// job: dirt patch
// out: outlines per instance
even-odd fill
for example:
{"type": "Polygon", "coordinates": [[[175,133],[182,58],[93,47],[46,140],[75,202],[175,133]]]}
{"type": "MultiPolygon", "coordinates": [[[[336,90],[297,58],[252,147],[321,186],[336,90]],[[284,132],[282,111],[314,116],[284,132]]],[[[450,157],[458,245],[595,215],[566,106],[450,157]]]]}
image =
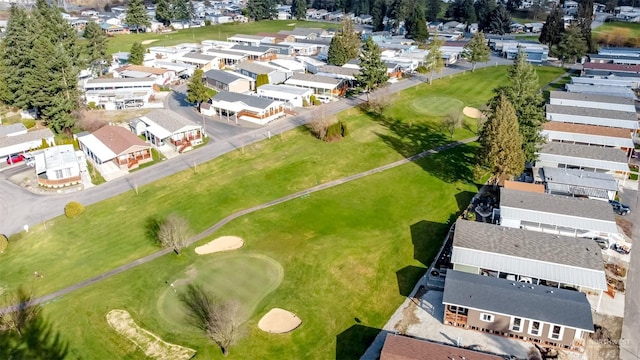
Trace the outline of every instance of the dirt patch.
{"type": "Polygon", "coordinates": [[[613,360],[618,360],[620,352],[619,345],[622,329],[622,318],[618,317],[601,315],[601,314],[594,313],[593,318],[595,326],[595,332],[588,337],[586,344],[586,354],[588,359],[613,360]]]}
{"type": "Polygon", "coordinates": [[[204,245],[195,248],[195,252],[200,255],[208,254],[217,252],[226,251],[232,250],[240,248],[245,244],[242,238],[234,236],[223,236],[212,241],[204,245]]]}
{"type": "Polygon", "coordinates": [[[621,216],[616,216],[616,222],[619,227],[623,230],[624,234],[628,236],[630,238],[632,238],[632,231],[633,223],[627,220],[620,217],[621,216]]]}
{"type": "Polygon", "coordinates": [[[273,308],[261,318],[257,326],[263,331],[271,333],[286,333],[295,330],[303,321],[295,314],[289,311],[279,308],[273,308]]]}
{"type": "Polygon", "coordinates": [[[143,351],[146,356],[154,359],[163,360],[188,360],[195,356],[196,351],[192,349],[169,343],[164,341],[154,334],[138,326],[127,311],[118,309],[113,309],[106,316],[107,321],[112,328],[121,335],[127,338],[143,351]]]}
{"type": "Polygon", "coordinates": [[[485,117],[485,116],[479,109],[471,107],[464,107],[463,110],[463,114],[468,117],[476,119],[481,119],[485,117]]]}
{"type": "Polygon", "coordinates": [[[394,325],[394,329],[401,334],[406,334],[408,330],[409,326],[420,323],[420,319],[415,315],[415,310],[416,310],[421,298],[426,294],[426,289],[424,286],[420,286],[415,295],[411,300],[408,305],[404,308],[402,314],[402,318],[394,325]]]}
{"type": "Polygon", "coordinates": [[[152,43],[156,41],[158,41],[158,39],[148,39],[150,40],[145,40],[140,43],[143,45],[147,45],[152,43]]]}

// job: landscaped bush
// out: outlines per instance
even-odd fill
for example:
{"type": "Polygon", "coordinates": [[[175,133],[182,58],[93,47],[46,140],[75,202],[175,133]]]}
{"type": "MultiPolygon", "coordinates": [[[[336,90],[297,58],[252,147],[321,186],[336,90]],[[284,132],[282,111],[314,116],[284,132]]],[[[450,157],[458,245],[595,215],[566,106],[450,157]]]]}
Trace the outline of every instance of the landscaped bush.
{"type": "Polygon", "coordinates": [[[0,253],[3,253],[7,248],[9,244],[7,236],[3,234],[0,234],[0,253]]]}
{"type": "Polygon", "coordinates": [[[84,207],[78,202],[69,202],[65,207],[64,212],[65,210],[65,215],[69,218],[75,218],[82,214],[84,210],[84,207]]]}
{"type": "Polygon", "coordinates": [[[36,123],[35,119],[24,119],[21,121],[24,126],[28,129],[29,129],[33,128],[36,124],[36,123]]]}
{"type": "Polygon", "coordinates": [[[309,101],[308,101],[305,99],[303,99],[303,107],[308,107],[309,105],[309,101]]]}
{"type": "Polygon", "coordinates": [[[328,126],[324,140],[328,142],[336,141],[348,135],[348,130],[345,123],[339,121],[328,126]]]}
{"type": "Polygon", "coordinates": [[[318,106],[316,105],[320,105],[323,103],[314,96],[316,95],[311,95],[310,98],[310,100],[312,104],[318,106]]]}

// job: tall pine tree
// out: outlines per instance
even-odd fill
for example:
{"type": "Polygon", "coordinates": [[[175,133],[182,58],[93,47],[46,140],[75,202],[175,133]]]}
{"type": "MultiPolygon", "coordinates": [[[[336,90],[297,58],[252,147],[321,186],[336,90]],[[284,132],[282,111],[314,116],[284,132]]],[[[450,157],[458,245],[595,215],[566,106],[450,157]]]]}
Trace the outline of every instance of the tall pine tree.
{"type": "Polygon", "coordinates": [[[373,7],[371,11],[372,20],[372,24],[375,31],[381,31],[385,29],[384,19],[388,10],[386,0],[374,0],[373,7]]]}
{"type": "Polygon", "coordinates": [[[131,0],[128,4],[126,9],[126,13],[125,22],[130,28],[135,28],[136,34],[150,26],[150,22],[147,15],[143,0],[131,0]]]}
{"type": "Polygon", "coordinates": [[[199,110],[202,103],[206,101],[210,98],[208,94],[207,88],[204,82],[204,72],[200,69],[194,70],[194,72],[188,83],[187,88],[187,101],[193,103],[197,104],[199,110]]]}
{"type": "Polygon", "coordinates": [[[594,0],[580,0],[579,3],[577,17],[577,24],[578,28],[580,28],[584,41],[586,41],[586,45],[588,53],[593,53],[597,52],[597,46],[593,39],[591,30],[591,26],[593,17],[594,0]]]}
{"type": "Polygon", "coordinates": [[[87,41],[86,44],[88,61],[95,74],[102,75],[102,70],[105,64],[108,63],[107,48],[107,41],[106,36],[99,25],[94,22],[89,22],[85,28],[83,36],[87,41]]]}
{"type": "Polygon", "coordinates": [[[30,108],[30,92],[24,83],[24,79],[30,76],[33,68],[33,59],[31,58],[33,45],[33,36],[35,29],[24,8],[14,5],[10,7],[9,18],[6,30],[6,34],[2,42],[3,51],[0,54],[2,61],[4,70],[0,75],[0,79],[3,83],[4,92],[0,94],[2,97],[2,101],[10,105],[22,108],[30,108]]]}
{"type": "Polygon", "coordinates": [[[426,11],[425,15],[427,20],[430,21],[435,21],[437,20],[440,13],[442,3],[441,0],[427,0],[426,3],[426,11]]]}
{"type": "Polygon", "coordinates": [[[523,138],[519,131],[518,121],[514,107],[505,95],[499,95],[492,107],[491,114],[485,123],[479,135],[480,148],[476,156],[476,164],[489,170],[493,176],[494,181],[501,183],[518,175],[524,170],[525,160],[523,149],[523,138]]]}
{"type": "Polygon", "coordinates": [[[547,17],[540,34],[539,39],[540,42],[547,45],[552,48],[558,45],[562,39],[562,35],[565,30],[564,25],[563,14],[562,9],[560,5],[554,5],[550,13],[547,17]]]}
{"type": "Polygon", "coordinates": [[[369,101],[370,92],[377,88],[388,80],[387,69],[387,65],[381,60],[381,51],[377,44],[374,43],[371,37],[368,37],[363,46],[360,56],[360,69],[359,73],[355,74],[356,81],[360,84],[360,86],[367,94],[367,101],[369,101]]]}
{"type": "Polygon", "coordinates": [[[171,4],[169,0],[157,0],[156,3],[155,15],[155,19],[160,22],[165,26],[169,26],[173,17],[171,4]]]}
{"type": "Polygon", "coordinates": [[[463,55],[468,61],[472,63],[472,72],[475,71],[476,65],[479,62],[489,62],[490,49],[484,36],[483,32],[477,32],[473,37],[464,47],[463,55]]]}
{"type": "Polygon", "coordinates": [[[144,53],[145,51],[143,46],[138,42],[134,42],[131,47],[130,51],[130,55],[128,61],[131,64],[137,65],[141,65],[143,63],[144,59],[144,53]]]}
{"type": "Polygon", "coordinates": [[[526,162],[534,162],[540,145],[544,142],[540,135],[540,131],[545,121],[544,106],[544,99],[538,91],[539,87],[537,74],[534,67],[526,60],[526,53],[520,50],[514,63],[508,70],[509,83],[496,89],[497,96],[491,101],[494,103],[503,95],[507,97],[515,109],[519,125],[519,129],[523,139],[523,148],[526,162]]]}
{"type": "Polygon", "coordinates": [[[426,18],[424,12],[425,11],[419,6],[413,10],[408,17],[405,23],[405,27],[407,31],[407,37],[413,39],[419,43],[423,43],[429,38],[429,34],[428,29],[426,25],[426,18]]]}
{"type": "Polygon", "coordinates": [[[349,18],[342,21],[342,29],[332,38],[328,52],[328,62],[331,64],[341,66],[351,59],[357,58],[360,47],[360,37],[353,23],[349,18]]]}
{"type": "Polygon", "coordinates": [[[292,3],[291,7],[292,11],[292,15],[295,19],[300,20],[304,20],[306,19],[306,15],[307,5],[306,0],[293,0],[292,3]]]}

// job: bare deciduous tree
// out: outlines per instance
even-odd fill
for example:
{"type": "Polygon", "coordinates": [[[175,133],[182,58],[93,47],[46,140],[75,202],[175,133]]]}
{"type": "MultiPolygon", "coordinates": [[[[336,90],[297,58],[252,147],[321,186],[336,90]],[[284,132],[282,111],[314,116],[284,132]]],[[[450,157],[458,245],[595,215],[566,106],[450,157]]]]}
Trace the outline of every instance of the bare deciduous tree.
{"type": "Polygon", "coordinates": [[[180,294],[180,300],[185,307],[190,321],[192,325],[204,331],[207,336],[220,347],[224,357],[228,355],[229,349],[240,336],[240,326],[242,322],[242,316],[240,304],[236,300],[222,301],[216,298],[199,285],[189,284],[186,292],[180,294]]]}
{"type": "Polygon", "coordinates": [[[186,219],[173,214],[168,216],[160,226],[157,233],[158,239],[163,247],[167,248],[171,248],[178,254],[180,254],[181,249],[185,246],[190,236],[190,227],[186,219]]]}
{"type": "Polygon", "coordinates": [[[463,117],[461,112],[457,111],[454,111],[446,115],[446,116],[443,120],[443,125],[445,129],[450,135],[452,140],[456,129],[461,128],[463,121],[463,117]]]}
{"type": "Polygon", "coordinates": [[[306,124],[307,129],[312,133],[319,139],[324,140],[326,136],[328,127],[333,123],[333,119],[322,116],[306,124]]]}
{"type": "Polygon", "coordinates": [[[32,305],[32,296],[26,292],[23,288],[19,288],[16,296],[11,303],[15,303],[17,307],[14,311],[7,312],[0,315],[0,331],[13,331],[17,333],[17,335],[21,337],[25,328],[35,319],[39,316],[40,308],[32,305]]]}

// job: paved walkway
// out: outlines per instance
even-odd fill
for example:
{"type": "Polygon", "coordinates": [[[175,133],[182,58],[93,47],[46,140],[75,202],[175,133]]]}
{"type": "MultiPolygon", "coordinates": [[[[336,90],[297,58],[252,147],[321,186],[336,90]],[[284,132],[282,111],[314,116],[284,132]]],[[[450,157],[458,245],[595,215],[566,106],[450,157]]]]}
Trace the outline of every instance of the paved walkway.
{"type": "MultiPolygon", "coordinates": [[[[407,158],[363,172],[338,179],[306,189],[253,207],[236,212],[224,218],[209,228],[188,240],[187,247],[192,244],[209,236],[223,226],[233,220],[242,216],[313,193],[333,187],[394,168],[461,145],[476,141],[478,137],[474,137],[451,143],[431,149],[407,158]]],[[[138,266],[147,263],[174,251],[171,249],[164,249],[157,252],[111,270],[99,275],[38,298],[33,299],[28,305],[31,306],[42,304],[75,291],[96,283],[102,280],[121,273],[138,266]]],[[[0,315],[18,308],[18,304],[0,309],[0,315]]]]}

